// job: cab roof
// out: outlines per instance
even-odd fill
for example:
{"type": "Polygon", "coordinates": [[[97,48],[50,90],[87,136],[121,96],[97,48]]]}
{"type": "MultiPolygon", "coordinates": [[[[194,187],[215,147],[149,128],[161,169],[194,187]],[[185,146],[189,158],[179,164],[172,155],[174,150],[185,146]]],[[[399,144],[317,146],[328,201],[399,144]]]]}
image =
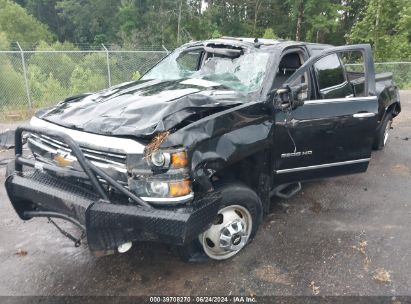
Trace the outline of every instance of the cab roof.
{"type": "Polygon", "coordinates": [[[308,49],[324,49],[332,46],[333,45],[306,42],[278,39],[253,38],[245,37],[234,37],[224,36],[220,38],[206,40],[202,41],[193,41],[188,43],[182,46],[187,47],[201,45],[214,44],[218,44],[231,45],[235,47],[260,48],[284,48],[292,46],[307,46],[308,49]]]}

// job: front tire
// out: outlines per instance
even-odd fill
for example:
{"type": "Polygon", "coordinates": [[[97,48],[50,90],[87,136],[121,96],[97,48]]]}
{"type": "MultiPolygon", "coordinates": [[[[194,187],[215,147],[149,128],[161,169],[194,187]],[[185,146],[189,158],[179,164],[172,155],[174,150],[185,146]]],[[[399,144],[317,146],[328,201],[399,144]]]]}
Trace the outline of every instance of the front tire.
{"type": "Polygon", "coordinates": [[[204,259],[199,258],[201,253],[205,257],[215,260],[223,260],[231,258],[241,251],[245,246],[251,242],[255,235],[262,220],[262,204],[257,194],[251,189],[243,184],[237,183],[231,183],[217,186],[215,190],[221,192],[221,200],[220,207],[215,220],[210,227],[188,246],[179,249],[178,251],[181,258],[186,261],[199,261],[204,259]],[[195,247],[201,251],[195,250],[195,247]]]}

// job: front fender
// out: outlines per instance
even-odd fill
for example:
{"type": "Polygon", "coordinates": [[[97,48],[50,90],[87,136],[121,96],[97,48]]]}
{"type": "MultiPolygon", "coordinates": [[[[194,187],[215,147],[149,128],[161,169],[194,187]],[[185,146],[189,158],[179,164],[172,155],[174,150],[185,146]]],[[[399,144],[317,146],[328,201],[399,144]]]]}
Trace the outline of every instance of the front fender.
{"type": "Polygon", "coordinates": [[[195,180],[204,180],[205,171],[218,171],[224,168],[272,145],[273,119],[274,115],[270,115],[269,110],[260,102],[254,102],[241,105],[209,116],[185,127],[170,135],[165,142],[163,142],[162,147],[167,147],[182,145],[186,147],[189,155],[191,172],[195,180]]]}

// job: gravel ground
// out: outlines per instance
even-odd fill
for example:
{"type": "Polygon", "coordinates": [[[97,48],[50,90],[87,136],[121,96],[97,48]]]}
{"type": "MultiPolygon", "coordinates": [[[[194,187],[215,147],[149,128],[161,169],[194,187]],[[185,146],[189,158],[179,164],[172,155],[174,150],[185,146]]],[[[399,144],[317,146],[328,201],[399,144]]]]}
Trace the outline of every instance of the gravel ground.
{"type": "MultiPolygon", "coordinates": [[[[302,184],[304,190],[290,200],[273,199],[271,214],[266,218],[253,242],[241,253],[229,261],[194,264],[182,263],[165,245],[148,243],[136,244],[128,253],[98,258],[93,257],[85,246],[77,248],[44,219],[36,219],[26,222],[21,221],[14,212],[5,193],[4,187],[0,185],[0,295],[195,295],[199,294],[230,295],[385,295],[393,296],[411,295],[411,140],[411,91],[402,92],[403,111],[394,123],[388,146],[383,152],[374,152],[367,173],[302,184]]],[[[12,156],[11,151],[2,151],[0,160],[12,156]]],[[[4,183],[4,165],[0,170],[0,184],[4,183]]]]}

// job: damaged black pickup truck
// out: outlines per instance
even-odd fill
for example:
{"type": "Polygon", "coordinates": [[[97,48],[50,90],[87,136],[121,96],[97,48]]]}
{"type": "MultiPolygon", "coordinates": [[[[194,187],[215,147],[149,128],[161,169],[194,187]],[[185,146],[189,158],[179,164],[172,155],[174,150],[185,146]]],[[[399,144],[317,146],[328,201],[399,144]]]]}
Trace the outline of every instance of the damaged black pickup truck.
{"type": "Polygon", "coordinates": [[[99,255],[127,251],[136,241],[156,241],[173,245],[182,256],[188,258],[198,255],[220,260],[234,256],[254,237],[273,196],[290,197],[301,188],[300,182],[310,180],[363,172],[367,170],[372,149],[382,149],[386,145],[393,118],[401,111],[398,89],[393,83],[391,74],[375,74],[370,45],[350,45],[339,47],[298,42],[228,38],[189,43],[177,49],[151,69],[138,81],[120,84],[97,93],[71,97],[50,108],[40,110],[28,125],[16,129],[16,158],[8,167],[6,186],[9,198],[21,219],[28,220],[35,217],[60,218],[75,224],[83,231],[91,251],[99,255]],[[23,153],[23,141],[26,137],[31,153],[23,153]]]}

